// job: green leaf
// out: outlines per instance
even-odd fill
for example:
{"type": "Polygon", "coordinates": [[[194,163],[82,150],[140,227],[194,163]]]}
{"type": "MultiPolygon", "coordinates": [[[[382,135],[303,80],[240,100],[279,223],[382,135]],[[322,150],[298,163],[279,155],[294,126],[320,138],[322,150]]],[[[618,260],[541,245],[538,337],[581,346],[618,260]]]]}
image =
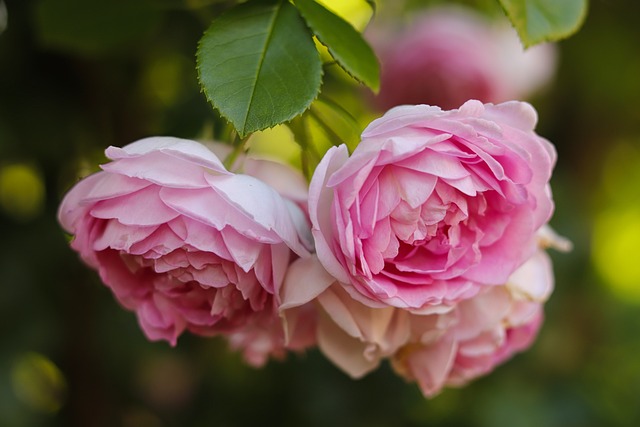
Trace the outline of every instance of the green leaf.
{"type": "Polygon", "coordinates": [[[312,104],[309,113],[327,135],[332,141],[332,145],[346,144],[350,151],[353,151],[360,141],[362,129],[352,114],[336,102],[326,97],[320,97],[317,101],[312,104]]]}
{"type": "Polygon", "coordinates": [[[163,11],[151,0],[43,0],[35,4],[35,14],[39,38],[47,46],[84,55],[100,54],[113,51],[136,42],[141,42],[143,37],[157,28],[163,15],[163,11]]]}
{"type": "Polygon", "coordinates": [[[348,23],[313,0],[295,0],[296,5],[309,26],[323,45],[327,47],[331,55],[346,72],[375,91],[379,90],[379,63],[372,49],[359,32],[348,23]]]}
{"type": "Polygon", "coordinates": [[[587,0],[499,0],[499,1],[518,33],[525,47],[529,47],[538,43],[546,41],[555,41],[569,36],[576,32],[582,24],[585,18],[587,9],[587,0]]]}
{"type": "Polygon", "coordinates": [[[295,7],[285,0],[262,1],[258,0],[244,3],[230,9],[213,22],[200,41],[197,56],[199,80],[206,97],[221,114],[230,121],[242,138],[252,132],[265,129],[290,120],[306,110],[319,93],[322,79],[322,64],[311,34],[295,7]]]}

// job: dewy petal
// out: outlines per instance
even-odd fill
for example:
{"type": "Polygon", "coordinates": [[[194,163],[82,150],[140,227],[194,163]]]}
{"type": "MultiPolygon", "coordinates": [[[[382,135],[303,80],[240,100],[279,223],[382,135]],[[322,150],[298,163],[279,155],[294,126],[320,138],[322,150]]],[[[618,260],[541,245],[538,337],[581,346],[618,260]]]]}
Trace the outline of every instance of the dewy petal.
{"type": "Polygon", "coordinates": [[[141,157],[153,152],[160,152],[202,167],[208,168],[216,172],[223,174],[230,174],[222,164],[215,154],[202,144],[195,141],[171,137],[150,137],[129,144],[122,148],[114,147],[109,147],[105,152],[108,158],[114,160],[128,158],[136,158],[141,157]]]}

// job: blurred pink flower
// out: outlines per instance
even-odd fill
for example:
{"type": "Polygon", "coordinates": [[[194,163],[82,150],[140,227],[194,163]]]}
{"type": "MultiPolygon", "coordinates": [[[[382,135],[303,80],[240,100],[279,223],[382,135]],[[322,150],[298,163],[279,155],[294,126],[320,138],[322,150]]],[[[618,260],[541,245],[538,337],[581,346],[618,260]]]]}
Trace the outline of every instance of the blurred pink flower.
{"type": "Polygon", "coordinates": [[[178,337],[185,329],[197,334],[258,335],[270,338],[270,343],[249,348],[250,343],[236,337],[234,344],[244,350],[248,359],[258,365],[268,356],[258,351],[282,353],[284,342],[282,328],[270,328],[271,318],[278,321],[276,296],[290,262],[297,256],[307,256],[311,243],[306,217],[297,205],[260,180],[250,176],[228,172],[216,155],[199,142],[168,137],[142,139],[122,148],[110,147],[105,152],[112,161],[102,166],[103,170],[80,181],[64,198],[59,211],[60,224],[75,237],[71,245],[89,265],[95,268],[123,306],[136,312],[140,325],[150,340],[165,339],[174,346],[178,337]]]}
{"type": "Polygon", "coordinates": [[[495,103],[516,99],[524,99],[550,81],[556,69],[556,47],[550,44],[540,45],[524,50],[516,33],[508,24],[493,24],[486,18],[470,9],[449,6],[430,9],[413,20],[409,25],[394,33],[381,28],[371,32],[369,37],[376,49],[381,62],[381,88],[375,102],[383,110],[402,104],[424,104],[437,105],[445,109],[455,108],[470,98],[495,103]]]}
{"type": "Polygon", "coordinates": [[[371,307],[395,306],[423,314],[446,311],[457,302],[474,296],[486,285],[503,285],[509,276],[532,255],[536,247],[535,233],[550,217],[553,207],[548,183],[556,157],[553,145],[533,132],[537,119],[535,110],[527,103],[511,102],[495,105],[469,101],[457,110],[446,111],[426,105],[396,107],[371,123],[363,133],[361,142],[349,158],[345,145],[329,150],[314,173],[309,192],[309,209],[318,258],[328,272],[340,282],[350,296],[371,307]]]}

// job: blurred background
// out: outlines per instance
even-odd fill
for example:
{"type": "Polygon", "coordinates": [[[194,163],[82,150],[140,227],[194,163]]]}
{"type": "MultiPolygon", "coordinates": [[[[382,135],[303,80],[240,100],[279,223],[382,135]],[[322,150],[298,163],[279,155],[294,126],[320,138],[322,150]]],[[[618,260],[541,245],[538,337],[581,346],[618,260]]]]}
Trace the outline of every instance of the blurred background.
{"type": "MultiPolygon", "coordinates": [[[[546,320],[535,346],[463,389],[449,389],[427,401],[414,384],[406,384],[385,365],[359,382],[350,379],[315,351],[271,362],[262,370],[250,368],[220,340],[183,335],[177,347],[146,341],[133,314],[120,308],[110,293],[68,247],[68,239],[56,221],[56,208],[69,186],[104,162],[103,151],[109,145],[121,146],[148,135],[169,135],[198,139],[224,138],[229,130],[208,105],[199,90],[195,68],[196,44],[213,17],[227,5],[221,0],[0,0],[0,426],[301,426],[564,426],[640,426],[640,169],[640,4],[634,0],[591,0],[586,24],[575,36],[556,44],[549,77],[526,97],[539,111],[538,133],[555,143],[560,157],[552,181],[557,208],[551,225],[575,244],[571,254],[551,253],[556,271],[556,291],[546,306],[546,320]]],[[[326,68],[324,92],[352,113],[361,131],[368,121],[381,114],[381,101],[340,74],[335,66],[326,68]]],[[[382,1],[367,34],[376,47],[440,1],[382,1]]],[[[269,151],[296,165],[300,157],[286,127],[258,135],[252,143],[254,151],[269,151]]],[[[327,2],[362,28],[370,13],[362,0],[327,2]]],[[[506,22],[494,0],[462,1],[490,19],[506,22]]],[[[321,126],[315,132],[320,145],[323,139],[321,126]]]]}

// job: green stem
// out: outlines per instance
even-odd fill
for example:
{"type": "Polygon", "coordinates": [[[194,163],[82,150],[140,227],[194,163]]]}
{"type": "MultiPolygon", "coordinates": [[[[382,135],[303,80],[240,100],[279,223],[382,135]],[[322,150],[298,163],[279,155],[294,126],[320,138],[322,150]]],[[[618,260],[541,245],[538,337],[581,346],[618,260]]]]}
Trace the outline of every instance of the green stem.
{"type": "Polygon", "coordinates": [[[288,123],[287,125],[294,135],[294,139],[301,149],[301,166],[302,172],[308,183],[310,180],[312,174],[310,164],[310,155],[312,155],[313,147],[313,143],[311,140],[306,124],[306,114],[297,117],[288,123]]]}
{"type": "Polygon", "coordinates": [[[246,144],[251,135],[250,134],[240,140],[236,133],[236,137],[234,143],[234,147],[232,151],[225,159],[223,163],[227,170],[232,171],[233,166],[237,159],[240,154],[246,152],[246,144]]]}

